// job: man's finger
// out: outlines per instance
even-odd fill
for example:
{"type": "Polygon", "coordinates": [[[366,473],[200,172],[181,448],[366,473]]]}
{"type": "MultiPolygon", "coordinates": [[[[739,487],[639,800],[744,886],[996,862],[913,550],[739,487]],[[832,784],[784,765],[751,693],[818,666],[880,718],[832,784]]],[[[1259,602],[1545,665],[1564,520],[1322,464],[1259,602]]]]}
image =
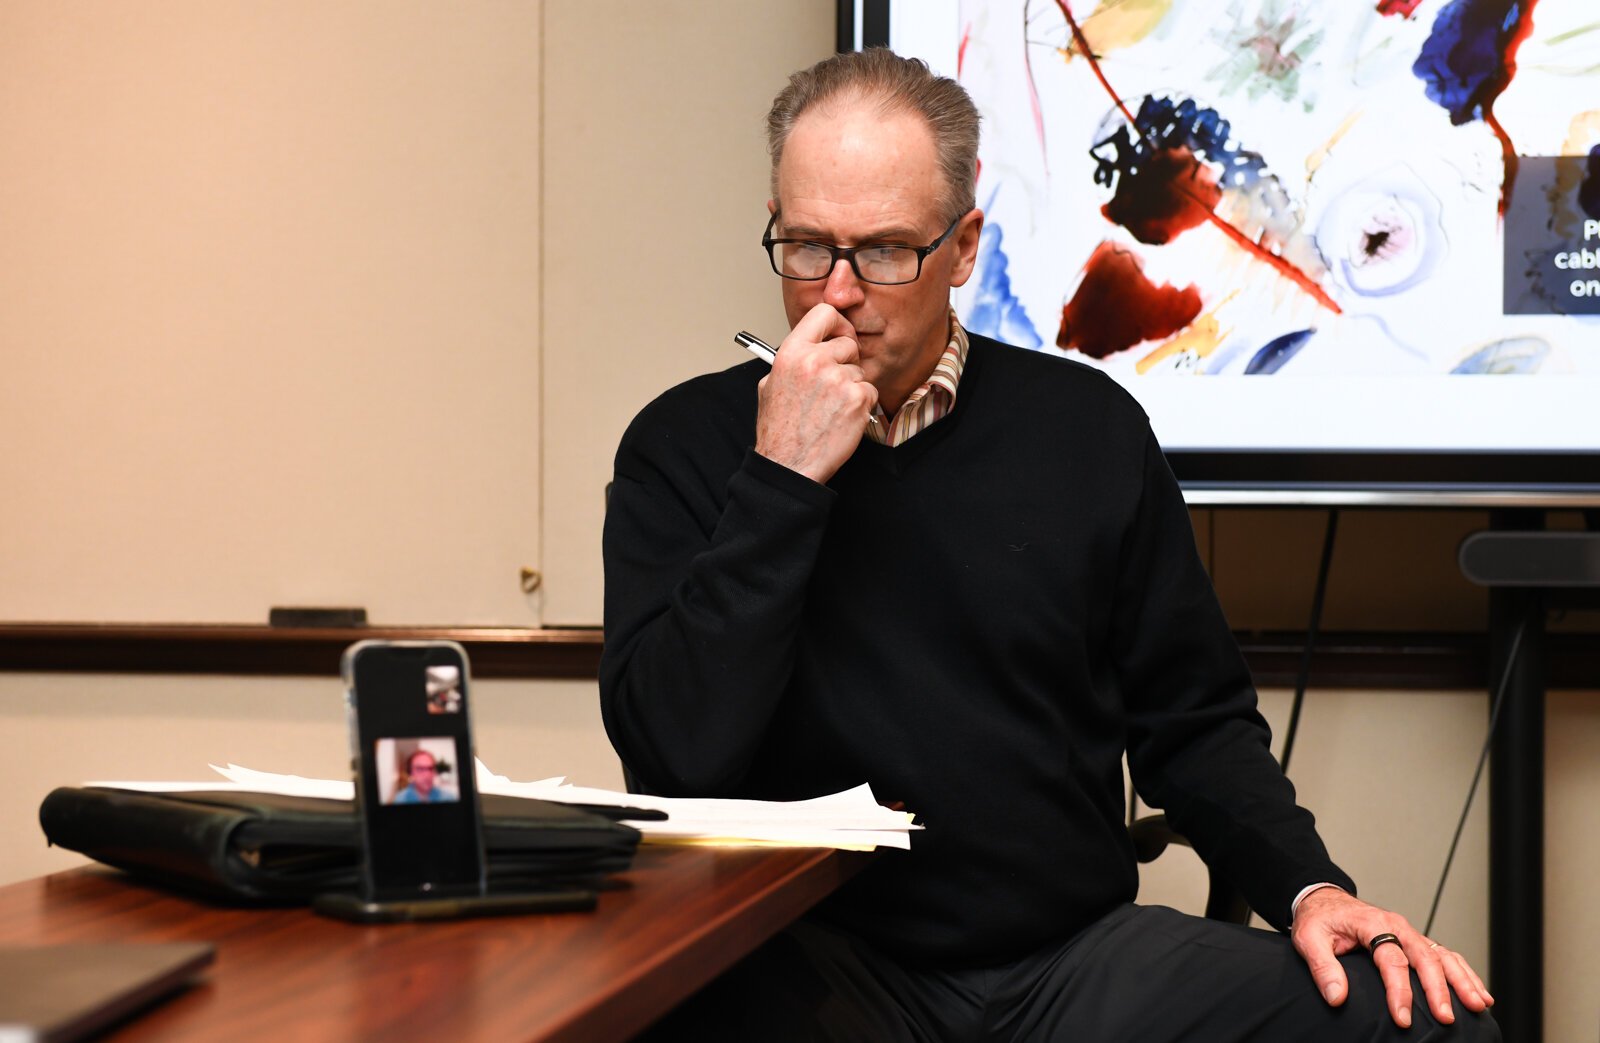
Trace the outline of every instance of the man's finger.
{"type": "Polygon", "coordinates": [[[1372,953],[1372,958],[1377,966],[1384,986],[1390,1013],[1396,1024],[1403,1028],[1409,1028],[1412,1022],[1412,1006],[1414,998],[1410,982],[1410,966],[1405,953],[1399,944],[1381,944],[1372,953]]]}
{"type": "Polygon", "coordinates": [[[824,342],[824,347],[830,351],[834,360],[841,364],[852,364],[857,362],[860,357],[859,345],[852,335],[834,337],[824,342]]]}
{"type": "Polygon", "coordinates": [[[1455,1019],[1446,972],[1437,950],[1428,948],[1419,938],[1417,947],[1407,953],[1410,964],[1415,971],[1421,984],[1425,998],[1436,1019],[1443,1024],[1452,1024],[1455,1019]]]}
{"type": "Polygon", "coordinates": [[[1430,947],[1439,958],[1447,980],[1465,1006],[1476,1012],[1480,1012],[1493,1004],[1493,998],[1481,978],[1461,955],[1436,943],[1430,943],[1430,947]]]}
{"type": "Polygon", "coordinates": [[[873,415],[878,405],[878,393],[876,387],[866,381],[863,373],[857,384],[865,393],[865,407],[868,423],[877,423],[877,418],[873,415]]]}
{"type": "Polygon", "coordinates": [[[1330,1006],[1339,1006],[1347,997],[1348,983],[1342,966],[1334,954],[1331,946],[1324,939],[1316,943],[1308,943],[1301,952],[1319,992],[1330,1006]]]}
{"type": "Polygon", "coordinates": [[[791,331],[790,337],[798,335],[808,341],[815,343],[822,343],[836,337],[850,337],[853,341],[855,334],[854,327],[845,316],[832,306],[825,303],[818,303],[804,315],[791,331]]]}

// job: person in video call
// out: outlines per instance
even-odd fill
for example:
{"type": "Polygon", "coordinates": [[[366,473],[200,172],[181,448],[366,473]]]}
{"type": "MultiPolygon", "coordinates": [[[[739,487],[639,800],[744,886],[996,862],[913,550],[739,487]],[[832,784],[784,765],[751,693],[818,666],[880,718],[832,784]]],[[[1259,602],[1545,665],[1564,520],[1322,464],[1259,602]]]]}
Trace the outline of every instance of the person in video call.
{"type": "Polygon", "coordinates": [[[439,785],[437,763],[434,755],[426,750],[420,749],[413,752],[407,759],[406,773],[409,780],[408,784],[395,795],[392,804],[442,803],[458,799],[439,785]]]}
{"type": "Polygon", "coordinates": [[[918,62],[876,50],[835,56],[791,77],[767,116],[773,187],[764,241],[791,326],[771,368],[756,360],[669,389],[634,419],[617,452],[604,538],[606,593],[601,695],[607,733],[639,786],[663,794],[794,800],[869,782],[880,800],[901,803],[925,824],[908,853],[884,852],[833,897],[676,1012],[660,1029],[717,1038],[1204,1040],[1498,1039],[1484,984],[1459,954],[1356,896],[1273,758],[1251,680],[1198,557],[1184,502],[1140,407],[1099,370],[964,331],[950,308],[950,291],[972,275],[983,219],[974,202],[979,116],[964,89],[918,62]],[[1122,756],[1141,795],[1235,885],[1275,933],[1134,904],[1138,872],[1125,821],[1122,756]]]}

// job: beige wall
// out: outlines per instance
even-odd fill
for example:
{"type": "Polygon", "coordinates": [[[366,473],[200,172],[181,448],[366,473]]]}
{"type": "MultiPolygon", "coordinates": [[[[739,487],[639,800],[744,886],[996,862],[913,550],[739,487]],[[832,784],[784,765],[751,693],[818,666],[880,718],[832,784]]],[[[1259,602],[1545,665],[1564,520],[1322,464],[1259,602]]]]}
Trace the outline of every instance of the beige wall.
{"type": "Polygon", "coordinates": [[[533,3],[436,3],[431,0],[140,0],[12,0],[0,6],[0,381],[0,483],[8,502],[0,548],[0,619],[264,622],[271,605],[363,605],[385,623],[537,623],[517,570],[537,563],[539,428],[540,5],[533,3]]]}
{"type": "Polygon", "coordinates": [[[597,623],[602,616],[598,541],[612,456],[626,424],[655,394],[689,377],[747,360],[731,339],[742,328],[777,337],[787,330],[776,286],[759,247],[768,190],[763,114],[790,71],[832,53],[834,28],[832,0],[645,4],[614,1],[600,4],[552,3],[546,6],[546,248],[544,376],[553,393],[544,401],[547,437],[543,469],[547,508],[543,521],[546,623],[597,623]]]}
{"type": "MultiPolygon", "coordinates": [[[[260,619],[274,602],[364,602],[380,622],[592,622],[598,620],[600,495],[617,435],[639,405],[673,380],[739,361],[733,330],[781,331],[782,315],[756,246],[766,191],[759,116],[786,72],[830,48],[832,0],[465,3],[446,6],[415,0],[278,3],[154,0],[132,6],[34,0],[0,5],[0,355],[0,486],[9,490],[0,543],[0,619],[260,619]],[[645,277],[646,252],[626,245],[644,234],[673,241],[672,270],[645,277]],[[543,569],[546,588],[530,600],[514,584],[522,564],[543,569]]],[[[337,682],[321,679],[0,674],[0,721],[14,781],[0,797],[0,883],[75,862],[42,846],[34,814],[48,788],[96,777],[202,777],[209,759],[336,777],[346,756],[337,682]]],[[[1334,851],[1371,897],[1422,920],[1484,729],[1484,697],[1477,693],[1312,691],[1293,775],[1334,851]]],[[[1549,1039],[1587,1038],[1595,1023],[1600,901],[1583,881],[1600,858],[1600,839],[1565,824],[1589,820],[1600,789],[1600,697],[1563,691],[1550,696],[1548,943],[1549,1039]]],[[[1325,626],[1480,629],[1484,599],[1454,572],[1454,544],[1481,514],[1378,511],[1344,516],[1325,626]]],[[[502,773],[616,786],[619,774],[600,729],[593,683],[479,683],[479,751],[502,773]]],[[[1321,513],[1196,511],[1198,537],[1237,627],[1303,627],[1322,531],[1321,513]]],[[[1485,834],[1480,796],[1436,931],[1485,966],[1485,834]]],[[[1153,873],[1148,892],[1195,908],[1201,876],[1177,854],[1153,873]]],[[[1281,723],[1288,694],[1265,692],[1267,715],[1281,723]]]]}

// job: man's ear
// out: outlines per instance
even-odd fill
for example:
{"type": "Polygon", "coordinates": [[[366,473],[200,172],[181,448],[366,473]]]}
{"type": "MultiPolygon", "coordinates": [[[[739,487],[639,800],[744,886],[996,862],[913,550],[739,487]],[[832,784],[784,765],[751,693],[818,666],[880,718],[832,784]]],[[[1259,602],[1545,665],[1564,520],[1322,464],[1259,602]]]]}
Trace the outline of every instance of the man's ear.
{"type": "Polygon", "coordinates": [[[769,199],[766,204],[770,216],[776,213],[777,209],[777,203],[775,199],[769,199]]]}
{"type": "Polygon", "coordinates": [[[984,215],[981,209],[975,208],[963,217],[952,237],[952,245],[956,252],[956,259],[952,268],[950,282],[952,287],[962,286],[970,277],[975,267],[976,257],[984,219],[984,215]]]}

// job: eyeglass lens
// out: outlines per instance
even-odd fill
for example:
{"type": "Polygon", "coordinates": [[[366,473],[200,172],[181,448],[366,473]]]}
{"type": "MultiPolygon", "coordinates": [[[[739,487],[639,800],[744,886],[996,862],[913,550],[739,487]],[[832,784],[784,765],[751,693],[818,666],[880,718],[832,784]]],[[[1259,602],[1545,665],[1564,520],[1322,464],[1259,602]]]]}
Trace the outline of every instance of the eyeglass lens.
{"type": "MultiPolygon", "coordinates": [[[[864,281],[885,284],[892,284],[913,281],[918,275],[920,259],[918,249],[902,246],[882,246],[857,250],[853,255],[856,274],[864,281]]],[[[792,278],[813,280],[827,278],[834,264],[834,252],[822,245],[807,243],[780,243],[774,245],[781,274],[792,278]]]]}

